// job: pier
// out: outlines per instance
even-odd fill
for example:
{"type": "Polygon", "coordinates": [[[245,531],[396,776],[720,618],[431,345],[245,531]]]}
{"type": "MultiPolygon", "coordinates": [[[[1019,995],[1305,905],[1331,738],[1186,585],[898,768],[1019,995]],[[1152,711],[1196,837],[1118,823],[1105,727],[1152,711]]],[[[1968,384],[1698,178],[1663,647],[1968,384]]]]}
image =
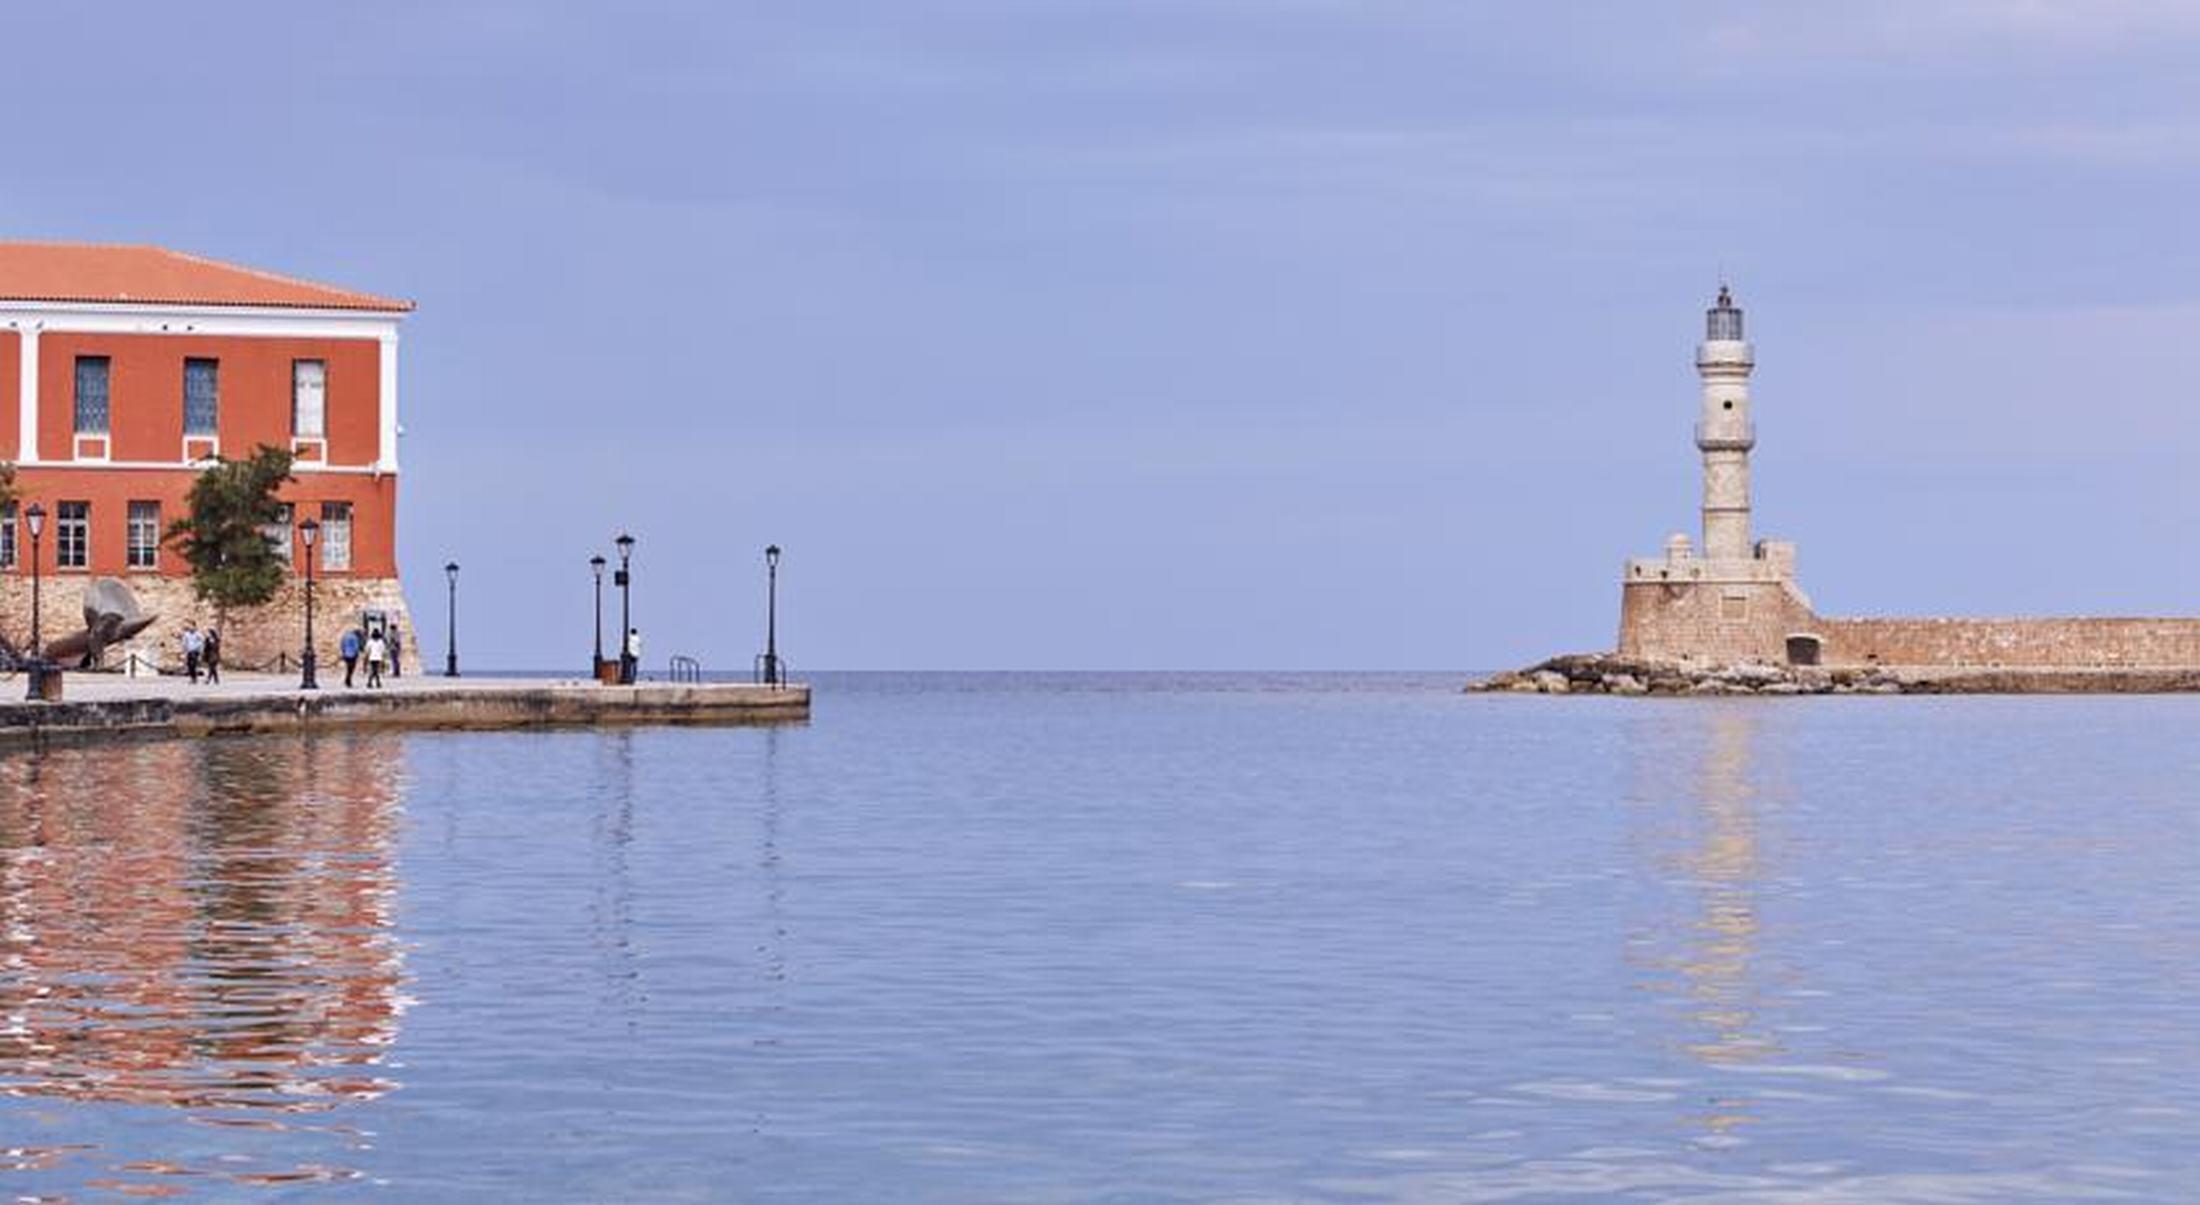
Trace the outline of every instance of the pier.
{"type": "Polygon", "coordinates": [[[630,686],[605,686],[580,679],[402,677],[382,689],[298,689],[295,677],[258,674],[227,675],[219,685],[194,684],[178,676],[144,677],[85,673],[68,675],[62,702],[0,701],[0,750],[53,739],[96,739],[109,736],[194,737],[242,733],[326,731],[362,728],[491,730],[644,724],[727,725],[802,723],[810,717],[810,691],[807,685],[645,682],[630,686]]]}

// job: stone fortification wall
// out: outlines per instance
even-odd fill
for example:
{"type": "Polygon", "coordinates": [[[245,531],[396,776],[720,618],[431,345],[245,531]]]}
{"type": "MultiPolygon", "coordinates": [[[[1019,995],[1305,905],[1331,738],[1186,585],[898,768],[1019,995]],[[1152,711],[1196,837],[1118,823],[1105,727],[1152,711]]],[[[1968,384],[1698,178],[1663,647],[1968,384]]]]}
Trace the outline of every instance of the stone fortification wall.
{"type": "MultiPolygon", "coordinates": [[[[356,623],[362,609],[386,610],[402,638],[407,673],[419,662],[419,644],[398,579],[338,577],[315,580],[316,648],[323,666],[336,665],[337,646],[344,625],[356,623]]],[[[205,627],[216,622],[214,607],[196,597],[188,579],[148,575],[120,578],[136,596],[143,613],[160,618],[127,646],[107,651],[107,664],[119,664],[130,648],[166,669],[181,668],[180,632],[187,621],[205,627]]],[[[294,666],[303,647],[303,582],[294,579],[262,607],[233,610],[226,616],[222,630],[225,666],[261,668],[285,653],[294,666]]],[[[92,577],[75,573],[44,576],[41,584],[42,636],[48,642],[82,629],[82,599],[92,577]]],[[[11,573],[0,578],[0,631],[19,648],[28,645],[32,585],[27,575],[11,573]]]]}
{"type": "Polygon", "coordinates": [[[2075,668],[2138,666],[2200,666],[2200,619],[2158,618],[2053,618],[2047,619],[1820,619],[1814,628],[1823,638],[1826,664],[1877,664],[1901,666],[2030,667],[2075,668]]]}
{"type": "Polygon", "coordinates": [[[1820,639],[1820,663],[1827,666],[2096,669],[2126,667],[2200,667],[2200,618],[2054,618],[2032,619],[1899,618],[1823,618],[1814,613],[1806,598],[1787,581],[1630,581],[1624,584],[1618,656],[1648,661],[1687,664],[1787,663],[1789,636],[1814,635],[1820,639]]]}
{"type": "Polygon", "coordinates": [[[1803,596],[1786,581],[1628,581],[1624,584],[1618,652],[1621,656],[1653,661],[1727,663],[1755,661],[1777,664],[1786,661],[1786,638],[1791,634],[1815,631],[1819,623],[1803,596]]]}

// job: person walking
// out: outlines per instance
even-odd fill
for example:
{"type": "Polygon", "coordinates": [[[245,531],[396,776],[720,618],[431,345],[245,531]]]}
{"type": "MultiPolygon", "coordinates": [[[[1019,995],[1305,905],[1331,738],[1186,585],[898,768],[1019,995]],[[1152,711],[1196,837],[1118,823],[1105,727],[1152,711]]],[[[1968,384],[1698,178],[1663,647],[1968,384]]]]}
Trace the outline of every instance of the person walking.
{"type": "Polygon", "coordinates": [[[217,629],[210,627],[205,630],[202,645],[202,660],[206,673],[206,680],[209,685],[218,683],[220,678],[221,638],[217,629]]]}
{"type": "Polygon", "coordinates": [[[187,622],[180,636],[180,642],[185,668],[191,684],[198,683],[201,658],[203,651],[203,637],[194,622],[187,622]]]}
{"type": "Polygon", "coordinates": [[[398,628],[393,622],[389,627],[387,636],[390,671],[392,677],[402,677],[401,663],[402,653],[402,643],[398,628]]]}
{"type": "Polygon", "coordinates": [[[359,629],[355,627],[346,630],[340,642],[340,656],[345,668],[344,679],[344,687],[348,689],[352,688],[355,671],[363,649],[363,638],[359,629]]]}
{"type": "Polygon", "coordinates": [[[366,685],[369,689],[377,689],[383,686],[382,673],[389,656],[389,642],[379,631],[367,637],[365,651],[368,667],[368,675],[366,685]]]}
{"type": "Polygon", "coordinates": [[[623,655],[624,663],[621,676],[623,684],[633,684],[638,679],[638,669],[642,656],[642,638],[637,628],[630,628],[624,640],[623,655]]]}

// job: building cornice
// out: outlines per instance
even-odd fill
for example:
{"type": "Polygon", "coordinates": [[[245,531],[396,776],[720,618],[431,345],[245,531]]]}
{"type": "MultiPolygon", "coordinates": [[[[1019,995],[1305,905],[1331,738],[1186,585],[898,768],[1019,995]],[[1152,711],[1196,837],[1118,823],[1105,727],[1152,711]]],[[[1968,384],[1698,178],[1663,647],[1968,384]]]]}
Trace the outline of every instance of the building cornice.
{"type": "Polygon", "coordinates": [[[0,327],[32,333],[84,333],[325,338],[397,340],[402,314],[384,312],[258,307],[59,304],[0,302],[0,327]]]}

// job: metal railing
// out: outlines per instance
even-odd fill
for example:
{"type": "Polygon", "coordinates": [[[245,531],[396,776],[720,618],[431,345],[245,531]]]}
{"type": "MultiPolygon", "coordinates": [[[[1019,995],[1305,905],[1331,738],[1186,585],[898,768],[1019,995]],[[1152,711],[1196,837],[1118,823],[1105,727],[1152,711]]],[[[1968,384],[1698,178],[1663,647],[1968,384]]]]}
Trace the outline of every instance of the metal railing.
{"type": "Polygon", "coordinates": [[[786,657],[760,653],[755,656],[752,673],[753,681],[757,684],[779,687],[787,684],[790,667],[786,657]]]}
{"type": "Polygon", "coordinates": [[[674,683],[700,684],[702,677],[701,663],[695,658],[682,655],[677,655],[670,658],[668,665],[668,680],[674,683]]]}

